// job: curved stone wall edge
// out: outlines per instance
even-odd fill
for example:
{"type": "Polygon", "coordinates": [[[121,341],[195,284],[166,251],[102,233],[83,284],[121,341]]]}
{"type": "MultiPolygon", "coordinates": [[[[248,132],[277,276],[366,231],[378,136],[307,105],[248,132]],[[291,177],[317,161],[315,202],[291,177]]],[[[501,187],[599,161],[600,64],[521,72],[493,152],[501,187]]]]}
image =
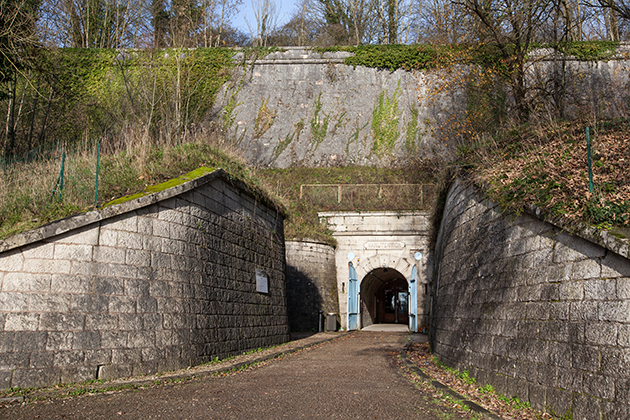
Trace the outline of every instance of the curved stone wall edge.
{"type": "Polygon", "coordinates": [[[294,239],[285,241],[287,265],[287,292],[288,302],[287,306],[291,331],[317,331],[324,326],[319,324],[320,320],[320,314],[332,313],[339,314],[339,305],[337,297],[337,289],[335,255],[335,247],[312,239],[294,239]]]}
{"type": "Polygon", "coordinates": [[[531,215],[537,218],[569,232],[574,235],[601,246],[617,254],[626,258],[630,258],[630,240],[628,239],[617,237],[608,231],[591,226],[581,222],[570,221],[561,215],[553,216],[546,213],[541,209],[534,205],[529,205],[525,207],[525,211],[531,215]]]}
{"type": "Polygon", "coordinates": [[[457,181],[450,187],[436,248],[437,266],[433,297],[432,342],[434,353],[445,363],[461,370],[466,370],[482,384],[492,384],[500,393],[529,402],[536,408],[562,416],[572,414],[573,418],[629,418],[630,384],[627,373],[630,368],[630,261],[627,257],[627,241],[586,228],[570,235],[563,227],[562,220],[555,219],[553,224],[540,219],[544,215],[533,207],[519,216],[504,212],[476,189],[457,181]]]}
{"type": "Polygon", "coordinates": [[[71,218],[62,228],[48,225],[39,233],[46,238],[30,235],[31,242],[0,253],[0,388],[45,386],[53,384],[145,374],[188,366],[252,349],[279,344],[288,340],[289,330],[286,307],[286,268],[282,212],[240,187],[220,170],[185,185],[82,217],[71,218]]]}
{"type": "Polygon", "coordinates": [[[91,224],[151,205],[183,193],[206,183],[219,176],[227,178],[227,173],[222,169],[218,169],[210,173],[195,179],[167,189],[162,191],[146,195],[133,200],[84,213],[79,214],[62,219],[23,233],[17,234],[4,240],[0,240],[0,253],[22,246],[63,234],[72,230],[87,226],[91,224]]]}

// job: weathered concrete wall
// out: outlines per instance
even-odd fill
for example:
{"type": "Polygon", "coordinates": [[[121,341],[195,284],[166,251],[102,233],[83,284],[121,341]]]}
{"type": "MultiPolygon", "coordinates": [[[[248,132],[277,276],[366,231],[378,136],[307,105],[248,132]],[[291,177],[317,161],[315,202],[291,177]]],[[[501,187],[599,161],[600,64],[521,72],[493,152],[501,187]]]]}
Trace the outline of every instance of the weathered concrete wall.
{"type": "Polygon", "coordinates": [[[335,248],[329,245],[307,240],[286,242],[288,314],[291,331],[318,331],[319,312],[339,314],[339,307],[337,293],[337,287],[335,257],[335,248]]]}
{"type": "Polygon", "coordinates": [[[396,270],[409,282],[413,266],[417,264],[418,274],[418,289],[417,304],[419,329],[427,323],[430,310],[429,294],[425,292],[425,286],[432,281],[433,261],[429,248],[429,213],[422,211],[412,212],[402,211],[392,212],[318,212],[320,219],[332,232],[338,244],[335,253],[338,299],[340,311],[340,321],[342,328],[347,328],[348,300],[348,254],[353,252],[354,256],[351,261],[356,269],[358,280],[362,283],[373,270],[385,268],[396,270]],[[420,252],[424,255],[419,262],[414,259],[415,252],[420,252]]]}
{"type": "Polygon", "coordinates": [[[427,89],[437,75],[433,73],[382,70],[359,66],[355,68],[343,64],[343,58],[350,53],[319,53],[301,48],[285,48],[253,63],[233,81],[233,85],[220,94],[214,111],[223,115],[222,121],[229,121],[231,137],[252,164],[276,167],[288,167],[293,165],[320,166],[333,166],[345,164],[378,164],[405,157],[428,156],[442,149],[434,139],[435,121],[447,113],[455,103],[465,107],[465,101],[458,92],[446,92],[432,98],[430,106],[419,103],[418,96],[427,89]]]}
{"type": "Polygon", "coordinates": [[[288,341],[288,325],[286,309],[285,263],[282,213],[256,200],[220,170],[169,190],[58,222],[0,243],[0,388],[27,387],[149,373],[183,367],[251,349],[288,341]],[[268,293],[257,293],[256,270],[263,270],[268,278],[268,293]]]}
{"type": "Polygon", "coordinates": [[[526,69],[528,78],[529,100],[537,103],[538,112],[554,114],[560,106],[564,108],[564,118],[582,118],[586,116],[596,116],[600,118],[612,118],[625,117],[629,110],[629,86],[628,77],[630,73],[630,43],[621,43],[616,50],[616,54],[605,61],[580,61],[568,55],[563,63],[562,55],[550,49],[540,49],[533,51],[530,57],[530,62],[526,69]],[[560,87],[560,81],[564,81],[564,86],[560,87]]]}
{"type": "Polygon", "coordinates": [[[528,214],[517,216],[502,213],[499,207],[458,182],[449,192],[436,251],[438,265],[432,326],[434,351],[443,362],[460,369],[466,369],[483,384],[490,383],[500,392],[511,397],[515,395],[539,409],[544,408],[560,416],[570,413],[577,419],[618,419],[630,417],[630,267],[628,242],[587,228],[580,233],[584,238],[567,234],[557,227],[528,214]]]}
{"type": "MultiPolygon", "coordinates": [[[[288,47],[239,68],[230,85],[225,86],[214,107],[219,122],[250,163],[263,166],[286,167],[294,165],[315,166],[333,166],[346,164],[379,165],[410,158],[423,158],[443,153],[448,146],[446,139],[453,139],[464,126],[459,123],[466,118],[466,111],[486,113],[488,104],[480,104],[474,91],[470,97],[466,91],[467,76],[473,68],[462,65],[431,71],[394,71],[342,64],[348,52],[321,53],[298,47],[288,47]]],[[[630,44],[622,44],[617,48],[618,53],[607,61],[591,62],[577,60],[573,57],[559,57],[550,49],[540,49],[532,52],[527,67],[528,100],[536,111],[547,117],[562,108],[566,117],[589,115],[610,117],[625,116],[628,111],[628,85],[630,44]],[[552,88],[560,81],[565,81],[562,89],[552,88]]],[[[492,88],[507,94],[497,96],[509,115],[514,104],[509,86],[496,81],[492,88]]],[[[240,52],[234,59],[242,62],[244,56],[240,52]]]]}

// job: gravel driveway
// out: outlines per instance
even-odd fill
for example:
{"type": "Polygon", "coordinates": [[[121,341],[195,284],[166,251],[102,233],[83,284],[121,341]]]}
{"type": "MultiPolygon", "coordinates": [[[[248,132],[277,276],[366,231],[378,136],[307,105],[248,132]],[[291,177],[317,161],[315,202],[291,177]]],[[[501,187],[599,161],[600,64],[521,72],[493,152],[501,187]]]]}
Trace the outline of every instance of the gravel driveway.
{"type": "Polygon", "coordinates": [[[415,419],[431,420],[438,417],[450,419],[465,418],[432,401],[412,384],[397,365],[397,355],[408,338],[408,334],[380,332],[357,332],[236,373],[226,374],[173,384],[161,384],[142,389],[80,396],[5,407],[0,409],[0,418],[7,419],[264,419],[415,419]]]}

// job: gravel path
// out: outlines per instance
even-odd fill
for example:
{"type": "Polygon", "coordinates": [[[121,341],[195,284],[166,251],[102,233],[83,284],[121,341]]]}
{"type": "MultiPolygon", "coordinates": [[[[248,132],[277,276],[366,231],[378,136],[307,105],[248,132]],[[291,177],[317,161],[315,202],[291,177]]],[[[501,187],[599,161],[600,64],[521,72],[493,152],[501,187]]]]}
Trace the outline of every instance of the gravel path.
{"type": "Polygon", "coordinates": [[[279,358],[273,359],[258,366],[235,373],[226,374],[173,384],[161,384],[138,390],[95,394],[69,398],[55,398],[47,401],[11,406],[0,409],[0,418],[7,419],[186,419],[267,419],[295,418],[356,419],[417,419],[426,420],[438,418],[456,419],[465,418],[436,403],[413,386],[396,365],[397,357],[409,334],[374,332],[358,332],[279,358]]]}

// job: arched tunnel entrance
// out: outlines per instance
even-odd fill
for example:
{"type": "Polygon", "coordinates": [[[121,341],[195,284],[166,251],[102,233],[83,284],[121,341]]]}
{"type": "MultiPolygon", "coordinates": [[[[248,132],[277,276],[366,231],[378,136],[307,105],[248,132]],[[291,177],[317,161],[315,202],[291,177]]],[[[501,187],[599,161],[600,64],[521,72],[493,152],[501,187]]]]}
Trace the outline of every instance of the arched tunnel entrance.
{"type": "Polygon", "coordinates": [[[409,330],[416,332],[427,323],[429,311],[427,287],[432,270],[429,250],[429,215],[425,212],[397,212],[350,212],[318,213],[320,220],[332,231],[337,243],[335,255],[340,322],[342,330],[355,330],[364,328],[376,323],[396,323],[409,326],[409,330]]]}
{"type": "Polygon", "coordinates": [[[366,327],[375,324],[388,323],[409,324],[409,288],[407,280],[401,273],[394,269],[382,267],[372,270],[365,276],[361,282],[361,289],[360,293],[362,309],[361,314],[361,327],[366,327]]]}

